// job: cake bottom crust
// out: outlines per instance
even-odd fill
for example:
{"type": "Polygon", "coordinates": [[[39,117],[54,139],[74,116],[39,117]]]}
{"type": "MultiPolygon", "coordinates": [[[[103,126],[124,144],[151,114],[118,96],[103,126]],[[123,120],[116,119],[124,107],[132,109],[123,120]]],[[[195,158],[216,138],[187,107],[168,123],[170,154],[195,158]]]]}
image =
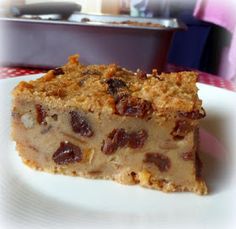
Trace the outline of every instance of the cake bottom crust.
{"type": "MultiPolygon", "coordinates": [[[[36,170],[50,173],[55,174],[61,174],[69,176],[76,176],[93,179],[99,179],[112,180],[122,184],[131,185],[139,184],[140,186],[151,189],[159,190],[165,192],[193,192],[200,195],[206,195],[208,192],[207,186],[200,176],[198,177],[194,185],[178,185],[173,182],[162,179],[152,179],[151,175],[148,171],[144,170],[137,174],[132,175],[128,174],[117,173],[116,175],[111,176],[107,176],[103,174],[98,173],[97,174],[95,170],[92,174],[85,171],[74,171],[68,170],[64,167],[53,166],[55,167],[48,167],[43,168],[33,160],[25,159],[22,155],[21,157],[21,152],[27,153],[28,155],[37,153],[33,147],[27,146],[16,142],[16,147],[23,162],[29,167],[36,170]]],[[[195,165],[198,166],[198,164],[195,165]]]]}

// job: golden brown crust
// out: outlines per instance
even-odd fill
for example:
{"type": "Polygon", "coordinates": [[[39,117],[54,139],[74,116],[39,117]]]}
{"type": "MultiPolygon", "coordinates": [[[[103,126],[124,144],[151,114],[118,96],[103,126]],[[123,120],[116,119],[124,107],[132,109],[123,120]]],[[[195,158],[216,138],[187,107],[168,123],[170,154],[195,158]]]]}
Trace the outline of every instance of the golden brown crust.
{"type": "Polygon", "coordinates": [[[106,91],[108,90],[106,80],[110,78],[120,79],[125,82],[130,95],[150,101],[155,109],[155,114],[171,112],[183,112],[200,111],[201,107],[201,101],[196,94],[198,90],[196,86],[197,76],[196,72],[163,73],[156,78],[154,74],[144,79],[140,79],[136,73],[125,70],[114,64],[106,65],[94,65],[84,66],[77,61],[78,56],[72,56],[67,64],[61,68],[64,74],[55,75],[54,70],[51,70],[42,77],[34,81],[26,82],[21,82],[15,89],[13,93],[15,97],[19,95],[27,100],[33,97],[35,99],[51,106],[55,105],[64,108],[73,107],[75,108],[79,107],[86,111],[106,112],[109,113],[113,112],[113,97],[106,91]]]}

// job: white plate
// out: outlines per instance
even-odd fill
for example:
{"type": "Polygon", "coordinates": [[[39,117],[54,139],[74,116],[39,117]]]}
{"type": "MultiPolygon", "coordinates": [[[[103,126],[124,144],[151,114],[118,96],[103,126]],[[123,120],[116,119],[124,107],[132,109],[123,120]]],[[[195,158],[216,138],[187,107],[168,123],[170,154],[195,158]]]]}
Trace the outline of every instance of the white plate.
{"type": "Polygon", "coordinates": [[[34,171],[23,165],[15,150],[15,146],[10,137],[10,124],[11,90],[20,80],[38,77],[36,76],[4,80],[0,80],[0,185],[1,189],[0,196],[0,228],[106,228],[215,228],[233,228],[236,222],[235,215],[235,196],[236,192],[235,169],[236,111],[236,93],[210,86],[198,84],[200,89],[199,94],[204,102],[204,106],[207,112],[207,117],[201,122],[201,151],[203,151],[204,175],[211,191],[208,196],[200,196],[190,193],[180,193],[168,194],[135,186],[125,186],[109,181],[102,181],[48,174],[34,171]]]}

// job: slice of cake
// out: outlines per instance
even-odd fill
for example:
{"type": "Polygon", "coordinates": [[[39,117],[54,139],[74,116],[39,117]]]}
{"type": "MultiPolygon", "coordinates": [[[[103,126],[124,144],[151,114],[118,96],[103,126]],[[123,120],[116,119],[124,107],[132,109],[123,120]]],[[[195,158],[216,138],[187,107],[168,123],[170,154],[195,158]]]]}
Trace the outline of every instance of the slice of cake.
{"type": "Polygon", "coordinates": [[[201,194],[207,194],[207,188],[200,174],[201,164],[197,153],[198,141],[198,128],[199,120],[205,116],[201,101],[198,97],[196,83],[197,77],[194,72],[183,72],[158,75],[155,70],[150,76],[140,70],[135,73],[124,69],[114,64],[108,65],[92,65],[86,66],[79,63],[76,56],[72,56],[65,66],[50,71],[41,78],[30,82],[20,82],[13,91],[12,124],[12,135],[20,155],[25,164],[35,169],[53,173],[93,178],[110,179],[126,184],[139,184],[143,186],[168,192],[183,191],[189,191],[201,194]]]}

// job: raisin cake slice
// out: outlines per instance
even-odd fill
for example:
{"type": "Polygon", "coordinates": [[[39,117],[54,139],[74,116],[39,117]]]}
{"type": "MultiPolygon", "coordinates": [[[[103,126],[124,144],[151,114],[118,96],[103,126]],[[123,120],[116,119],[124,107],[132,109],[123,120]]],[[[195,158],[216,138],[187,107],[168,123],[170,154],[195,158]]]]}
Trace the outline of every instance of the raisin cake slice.
{"type": "Polygon", "coordinates": [[[207,194],[207,187],[200,174],[201,166],[197,151],[198,143],[198,130],[199,120],[205,116],[201,101],[198,97],[196,84],[197,76],[194,72],[164,73],[158,75],[155,70],[150,76],[139,70],[135,74],[114,64],[106,65],[83,65],[78,62],[78,56],[72,56],[66,65],[50,71],[40,78],[29,82],[20,82],[13,91],[12,124],[12,135],[20,155],[25,164],[35,169],[53,173],[94,178],[114,180],[124,184],[139,184],[145,187],[161,190],[166,192],[189,191],[201,194],[207,194]]]}

